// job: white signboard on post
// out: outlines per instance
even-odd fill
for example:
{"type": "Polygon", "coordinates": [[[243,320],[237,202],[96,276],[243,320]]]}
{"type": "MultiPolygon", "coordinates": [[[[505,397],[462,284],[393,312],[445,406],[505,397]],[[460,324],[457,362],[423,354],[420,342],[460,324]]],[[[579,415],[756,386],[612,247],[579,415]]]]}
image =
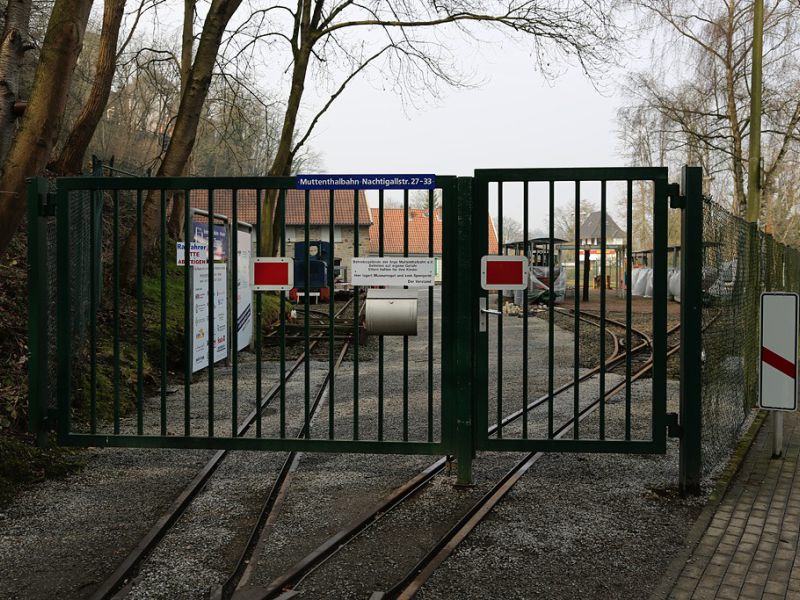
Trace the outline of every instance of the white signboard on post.
{"type": "Polygon", "coordinates": [[[759,392],[759,406],[764,409],[784,411],[793,411],[797,409],[798,393],[798,329],[799,307],[798,294],[785,292],[764,292],[761,297],[761,346],[759,392]]]}
{"type": "MultiPolygon", "coordinates": [[[[193,268],[192,287],[194,309],[192,363],[192,371],[195,372],[208,366],[209,346],[209,338],[212,334],[209,330],[209,270],[206,266],[193,268]]],[[[228,352],[227,339],[227,264],[218,262],[214,266],[214,363],[227,357],[228,352]]]]}
{"type": "Polygon", "coordinates": [[[252,290],[250,284],[250,267],[252,252],[252,236],[250,231],[240,229],[237,233],[237,304],[238,308],[237,323],[237,350],[241,350],[249,345],[253,334],[252,290]]]}
{"type": "Polygon", "coordinates": [[[357,286],[381,286],[421,288],[435,285],[435,259],[431,257],[371,257],[367,258],[352,258],[352,285],[357,286]]]}

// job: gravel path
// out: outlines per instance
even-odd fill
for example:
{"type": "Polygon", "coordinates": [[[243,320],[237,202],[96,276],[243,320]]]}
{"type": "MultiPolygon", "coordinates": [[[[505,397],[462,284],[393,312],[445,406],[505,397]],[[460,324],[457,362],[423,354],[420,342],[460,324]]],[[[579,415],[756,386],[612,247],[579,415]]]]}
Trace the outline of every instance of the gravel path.
{"type": "MultiPolygon", "coordinates": [[[[683,539],[702,501],[680,501],[673,488],[677,478],[677,444],[670,440],[666,456],[546,455],[534,466],[484,524],[478,527],[421,592],[422,598],[573,598],[580,597],[639,598],[647,595],[683,539]]],[[[116,449],[87,451],[87,468],[80,474],[34,486],[19,496],[0,519],[0,579],[4,598],[87,597],[147,531],[212,452],[116,449]]],[[[203,598],[224,579],[286,453],[242,452],[232,454],[142,569],[131,590],[131,598],[203,598]]],[[[342,454],[304,454],[291,478],[289,492],[253,561],[250,583],[262,587],[437,457],[342,454]]],[[[405,506],[392,512],[302,583],[304,598],[363,598],[390,585],[406,572],[482,493],[522,456],[516,453],[481,452],[475,460],[475,487],[455,490],[453,473],[445,471],[405,506]]],[[[408,384],[404,388],[401,338],[385,338],[384,437],[396,440],[403,437],[403,395],[409,396],[409,440],[427,441],[429,416],[433,423],[433,440],[440,439],[440,295],[435,300],[433,412],[428,411],[427,293],[422,293],[419,336],[409,339],[408,384]]],[[[495,332],[489,337],[488,423],[497,419],[497,377],[503,380],[503,415],[522,404],[522,318],[503,318],[504,367],[498,368],[495,332]]],[[[359,438],[376,439],[378,430],[378,380],[377,339],[360,349],[362,361],[358,364],[359,438]]],[[[529,321],[528,400],[533,400],[547,391],[547,323],[533,317],[529,321]]],[[[356,377],[353,362],[345,361],[334,380],[334,425],[337,438],[351,439],[354,420],[353,388],[356,377]]],[[[648,438],[650,422],[650,379],[632,386],[634,438],[648,438]]],[[[230,369],[216,369],[216,435],[230,434],[230,369]]],[[[554,385],[572,380],[573,335],[556,326],[554,385]]],[[[240,363],[240,418],[249,411],[255,401],[254,360],[245,353],[240,363]]],[[[287,390],[287,432],[295,431],[302,419],[303,371],[301,367],[287,390]]],[[[192,431],[205,432],[207,416],[207,381],[193,384],[192,431]]],[[[183,400],[181,392],[169,397],[169,431],[180,436],[183,425],[183,400]]],[[[554,399],[555,426],[567,422],[573,411],[573,392],[569,391],[554,399]]],[[[528,415],[528,435],[546,435],[547,405],[528,415]]],[[[328,366],[318,353],[308,369],[312,395],[321,383],[328,366]]],[[[607,429],[616,436],[625,417],[619,400],[607,406],[607,429]]],[[[328,395],[312,428],[312,437],[328,437],[328,395]]],[[[580,385],[581,405],[597,397],[597,377],[580,385]]],[[[145,429],[158,430],[157,399],[152,399],[145,413],[145,429]]],[[[277,432],[277,410],[274,405],[264,412],[264,435],[277,432]]],[[[277,364],[264,362],[265,392],[277,376],[277,364]]],[[[592,416],[581,424],[582,435],[596,436],[597,418],[592,416]]],[[[519,421],[504,428],[504,437],[520,437],[522,428],[519,421]]],[[[679,386],[669,383],[670,410],[675,410],[679,386]]],[[[607,375],[607,389],[620,377],[607,375]]],[[[129,431],[136,423],[129,418],[122,426],[129,431]]]]}

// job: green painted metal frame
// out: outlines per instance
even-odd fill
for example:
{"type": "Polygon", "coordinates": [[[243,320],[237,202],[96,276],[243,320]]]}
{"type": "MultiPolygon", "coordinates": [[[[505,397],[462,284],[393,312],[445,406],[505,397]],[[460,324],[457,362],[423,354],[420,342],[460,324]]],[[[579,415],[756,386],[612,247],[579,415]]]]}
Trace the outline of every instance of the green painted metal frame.
{"type": "MultiPolygon", "coordinates": [[[[552,187],[557,182],[575,182],[578,200],[581,182],[596,182],[601,184],[601,206],[605,206],[605,187],[608,182],[648,181],[653,183],[654,231],[653,235],[654,249],[653,267],[658,276],[654,276],[652,325],[653,329],[652,413],[651,436],[649,440],[611,439],[603,431],[600,438],[580,438],[575,425],[573,437],[555,439],[552,435],[552,428],[548,422],[549,438],[531,438],[493,437],[489,435],[487,371],[488,367],[488,332],[479,333],[477,319],[473,325],[476,372],[473,391],[475,414],[474,439],[476,449],[499,451],[528,451],[656,454],[666,452],[667,421],[666,365],[667,295],[667,265],[668,169],[660,167],[613,167],[605,168],[484,169],[475,171],[475,199],[473,210],[476,214],[489,214],[489,184],[522,183],[526,191],[530,183],[548,183],[550,187],[549,203],[552,208],[552,187]]],[[[473,229],[474,253],[469,265],[471,284],[470,296],[476,315],[479,298],[486,298],[489,294],[480,288],[479,260],[481,255],[488,254],[488,232],[485,223],[476,223],[473,229]]],[[[552,353],[548,351],[548,358],[552,361],[552,353]]]]}
{"type": "Polygon", "coordinates": [[[702,473],[702,347],[703,271],[703,216],[702,167],[683,167],[680,191],[682,197],[681,222],[681,301],[680,400],[681,435],[679,451],[679,489],[682,494],[698,495],[701,491],[702,473]]]}
{"type": "MultiPolygon", "coordinates": [[[[433,441],[432,415],[429,415],[425,441],[409,440],[405,430],[404,441],[380,439],[358,439],[358,429],[354,430],[353,439],[333,438],[333,430],[327,427],[325,438],[287,437],[282,414],[280,437],[263,437],[259,419],[255,438],[233,435],[213,436],[213,368],[209,369],[209,435],[192,435],[188,414],[190,387],[185,381],[185,421],[183,435],[166,435],[163,413],[159,423],[161,435],[145,434],[143,424],[145,410],[142,365],[142,297],[143,257],[140,249],[136,257],[136,395],[136,434],[120,434],[119,383],[119,326],[114,326],[114,410],[113,433],[97,433],[94,424],[88,433],[72,431],[71,418],[72,369],[71,302],[69,285],[61,285],[57,291],[56,348],[57,372],[56,393],[57,409],[48,417],[46,406],[47,393],[41,373],[46,370],[48,360],[46,319],[33,318],[47,312],[46,239],[42,207],[48,184],[47,179],[37,178],[29,181],[28,204],[31,241],[29,262],[38,269],[30,279],[31,392],[30,397],[31,428],[44,444],[49,429],[55,427],[59,445],[70,446],[254,450],[380,453],[395,454],[449,454],[455,451],[454,436],[459,432],[452,425],[457,404],[459,410],[469,409],[470,403],[451,388],[469,381],[470,370],[462,363],[461,346],[442,345],[442,375],[440,441],[433,441]]],[[[255,189],[260,200],[262,190],[278,190],[278,217],[285,229],[285,191],[296,187],[294,177],[267,177],[205,178],[65,177],[57,180],[55,197],[59,278],[70,279],[70,203],[75,192],[110,192],[113,197],[113,311],[119,316],[119,224],[120,192],[132,192],[136,194],[137,239],[141,241],[142,201],[144,192],[161,192],[159,205],[162,213],[157,228],[163,241],[165,235],[166,192],[180,192],[188,209],[191,190],[206,190],[209,196],[209,212],[213,213],[214,190],[232,190],[234,205],[237,190],[255,189]]],[[[443,237],[442,244],[445,272],[455,280],[459,257],[459,230],[455,217],[469,210],[459,202],[456,177],[439,176],[436,185],[442,191],[443,237]]],[[[443,284],[442,305],[455,307],[460,304],[455,285],[443,284]]],[[[163,242],[158,257],[163,312],[167,254],[163,242]]],[[[460,312],[443,310],[442,331],[452,331],[460,312]]],[[[163,334],[159,368],[167,370],[163,334]]],[[[233,415],[238,411],[238,397],[234,391],[231,398],[233,415]]],[[[255,303],[255,315],[261,315],[261,302],[258,294],[255,303]]],[[[259,391],[263,383],[259,367],[256,385],[259,391]]],[[[430,374],[428,406],[432,401],[432,378],[430,374]]],[[[209,261],[209,277],[213,283],[213,261],[209,261]]],[[[280,373],[284,374],[284,351],[282,347],[280,373]]],[[[188,268],[183,279],[187,290],[189,285],[188,268]]],[[[189,265],[189,248],[187,244],[184,257],[189,265]]],[[[280,335],[285,333],[284,321],[281,317],[280,335]]],[[[455,327],[460,335],[470,327],[455,327]]],[[[358,193],[354,193],[356,214],[358,210],[358,193]]],[[[188,218],[184,234],[190,238],[188,218]]],[[[285,233],[280,254],[285,255],[285,233]]],[[[234,360],[233,369],[235,377],[239,361],[234,360]]],[[[183,367],[189,371],[191,366],[187,358],[183,367]]],[[[162,314],[160,327],[162,334],[165,326],[162,314]]],[[[354,332],[358,332],[358,321],[354,319],[354,332]]],[[[257,339],[261,338],[260,329],[256,323],[257,339]]],[[[184,311],[189,306],[185,292],[184,311]]],[[[164,391],[159,398],[164,409],[164,391]]],[[[256,237],[260,243],[260,226],[256,237]]],[[[185,345],[192,341],[184,336],[185,345]]],[[[188,312],[183,324],[188,324],[188,312]]]]}

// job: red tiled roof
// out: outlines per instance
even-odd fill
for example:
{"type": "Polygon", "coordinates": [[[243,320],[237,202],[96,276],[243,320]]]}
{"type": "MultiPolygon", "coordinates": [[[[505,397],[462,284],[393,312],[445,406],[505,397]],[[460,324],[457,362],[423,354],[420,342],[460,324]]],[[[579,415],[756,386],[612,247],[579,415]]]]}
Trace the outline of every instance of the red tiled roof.
{"type": "MultiPolygon", "coordinates": [[[[408,254],[429,254],[429,210],[409,208],[408,235],[408,254]]],[[[404,208],[384,208],[384,254],[404,254],[404,208]]],[[[442,255],[442,231],[441,208],[434,210],[433,233],[433,255],[442,255]]],[[[372,223],[369,233],[371,254],[379,254],[379,212],[378,208],[372,208],[372,223]]],[[[489,228],[489,253],[497,253],[497,238],[491,218],[487,216],[489,228]]]]}
{"type": "MultiPolygon", "coordinates": [[[[345,225],[353,225],[355,221],[354,216],[354,193],[350,190],[334,190],[334,219],[336,224],[345,225]]],[[[305,225],[305,192],[300,190],[286,190],[286,225],[305,225]]],[[[311,190],[310,195],[310,225],[327,225],[329,221],[329,190],[311,190]]],[[[256,191],[243,189],[237,192],[237,214],[238,220],[256,224],[256,191]]],[[[214,212],[231,217],[232,209],[232,190],[220,189],[214,192],[214,212]]],[[[370,225],[370,211],[363,191],[358,191],[359,222],[362,226],[370,225]]],[[[208,207],[208,198],[205,190],[191,190],[191,206],[206,211],[208,207]]]]}

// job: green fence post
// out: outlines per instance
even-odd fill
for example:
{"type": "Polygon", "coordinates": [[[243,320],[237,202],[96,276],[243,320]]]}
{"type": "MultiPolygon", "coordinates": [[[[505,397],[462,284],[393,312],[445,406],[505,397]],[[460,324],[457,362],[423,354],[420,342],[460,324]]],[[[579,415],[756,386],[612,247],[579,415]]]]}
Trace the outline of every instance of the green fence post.
{"type": "MultiPolygon", "coordinates": [[[[473,194],[473,178],[459,178],[457,184],[457,212],[456,217],[458,225],[456,268],[450,270],[457,273],[454,289],[457,304],[444,310],[446,315],[452,307],[456,313],[454,336],[452,340],[452,351],[454,373],[452,379],[456,402],[455,406],[456,428],[455,448],[458,468],[456,485],[469,485],[473,484],[472,463],[475,449],[474,438],[474,386],[473,377],[476,371],[475,356],[475,345],[477,330],[475,319],[478,310],[474,269],[473,194]]],[[[443,340],[445,344],[450,345],[450,340],[443,340]]]]}
{"type": "Polygon", "coordinates": [[[703,219],[702,168],[683,166],[681,177],[681,195],[684,199],[681,218],[681,285],[680,411],[681,433],[679,453],[679,489],[681,494],[699,495],[702,472],[702,331],[703,219]]]}
{"type": "Polygon", "coordinates": [[[49,296],[47,258],[47,221],[46,217],[48,186],[47,179],[38,177],[29,179],[27,183],[28,239],[28,330],[29,364],[28,372],[29,398],[28,426],[31,433],[35,435],[37,445],[43,447],[47,445],[48,437],[48,429],[46,421],[49,402],[48,397],[48,338],[49,319],[48,304],[49,296]]]}

